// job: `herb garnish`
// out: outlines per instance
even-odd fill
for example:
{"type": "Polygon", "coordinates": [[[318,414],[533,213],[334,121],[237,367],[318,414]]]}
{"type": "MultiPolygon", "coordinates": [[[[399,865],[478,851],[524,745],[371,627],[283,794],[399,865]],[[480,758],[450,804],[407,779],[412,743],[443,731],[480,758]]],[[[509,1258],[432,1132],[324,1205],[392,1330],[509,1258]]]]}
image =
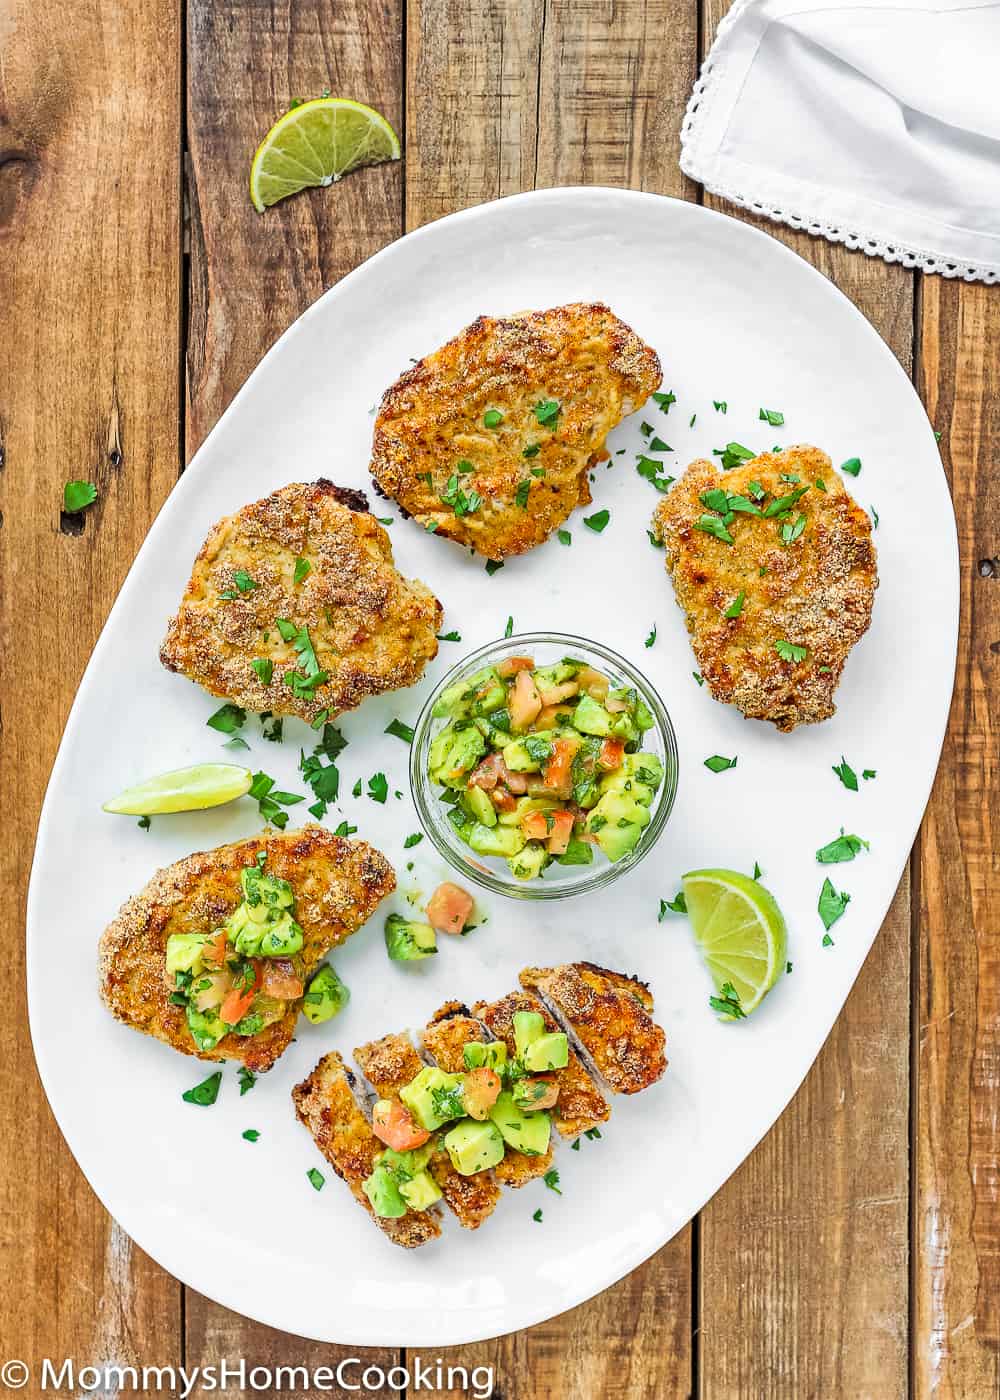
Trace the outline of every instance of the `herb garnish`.
{"type": "Polygon", "coordinates": [[[537,456],[540,450],[540,443],[531,443],[524,448],[522,452],[522,457],[529,459],[537,456]]]}
{"type": "Polygon", "coordinates": [[[310,1168],[306,1174],[310,1183],[316,1191],[321,1191],[325,1183],[325,1176],[315,1168],[310,1168]]]}
{"type": "Polygon", "coordinates": [[[652,530],[647,529],[646,533],[650,544],[655,548],[661,549],[664,548],[664,544],[663,540],[655,535],[652,530]]]}
{"type": "Polygon", "coordinates": [[[695,524],[694,528],[710,535],[729,545],[734,545],[734,540],[723,520],[713,515],[703,514],[695,524]]]}
{"type": "Polygon", "coordinates": [[[857,457],[853,457],[844,461],[841,465],[840,470],[855,477],[859,475],[862,466],[861,459],[857,457]]]}
{"type": "Polygon", "coordinates": [[[486,428],[491,429],[498,427],[503,421],[504,416],[499,410],[491,409],[485,412],[483,418],[483,423],[486,428]]]}
{"type": "Polygon", "coordinates": [[[259,1130],[253,1129],[248,1129],[241,1134],[242,1138],[252,1143],[256,1143],[260,1139],[260,1134],[259,1130]]]}
{"type": "Polygon", "coordinates": [[[727,412],[727,401],[713,401],[713,406],[716,411],[726,415],[727,412]]]}
{"type": "Polygon", "coordinates": [[[610,521],[610,510],[604,509],[589,517],[584,517],[583,522],[587,527],[597,533],[601,533],[610,521]]]}
{"type": "Polygon", "coordinates": [[[201,1106],[215,1105],[222,1079],[222,1071],[217,1071],[200,1083],[182,1094],[182,1098],[185,1102],[201,1106]]]}
{"type": "Polygon", "coordinates": [[[233,576],[236,589],[230,589],[220,592],[219,597],[226,600],[232,600],[255,589],[260,585],[244,570],[235,570],[233,576]]]}
{"type": "Polygon", "coordinates": [[[257,801],[260,814],[263,820],[283,830],[288,821],[288,815],[281,807],[294,805],[305,800],[304,796],[275,789],[275,780],[262,771],[254,774],[248,796],[257,801]]]}
{"type": "Polygon", "coordinates": [[[773,500],[762,511],[764,518],[774,518],[791,511],[801,498],[810,488],[808,484],[798,488],[787,495],[773,500]]]}
{"type": "Polygon", "coordinates": [[[532,1219],[537,1223],[541,1223],[543,1219],[543,1213],[541,1209],[537,1209],[533,1214],[532,1219]]]}
{"type": "Polygon", "coordinates": [[[246,719],[246,711],[241,707],[228,701],[208,718],[206,722],[207,726],[227,735],[235,734],[243,725],[246,719]]]}
{"type": "Polygon", "coordinates": [[[759,413],[759,421],[765,421],[772,426],[780,426],[784,425],[784,416],[782,412],[775,410],[760,408],[759,413]]]}
{"type": "Polygon", "coordinates": [[[704,678],[697,672],[692,672],[693,677],[699,686],[704,686],[704,678]]]}
{"type": "Polygon", "coordinates": [[[251,665],[262,685],[266,686],[270,684],[273,676],[273,660],[269,658],[256,658],[251,661],[251,665]]]}
{"type": "Polygon", "coordinates": [[[303,581],[311,571],[311,563],[303,557],[298,557],[295,562],[293,578],[293,584],[297,585],[303,581]]]}
{"type": "Polygon", "coordinates": [[[824,927],[828,931],[843,915],[851,896],[845,892],[837,892],[829,879],[825,878],[818,901],[818,911],[824,927]]]}
{"type": "Polygon", "coordinates": [[[560,544],[568,547],[571,545],[572,539],[570,531],[563,529],[559,529],[557,532],[557,537],[560,544]]]}
{"type": "Polygon", "coordinates": [[[307,626],[297,627],[287,619],[276,618],[276,626],[283,640],[291,643],[300,659],[300,669],[285,672],[283,677],[284,683],[290,686],[295,697],[301,699],[311,699],[316,689],[328,679],[328,673],[320,669],[307,626]]]}
{"type": "Polygon", "coordinates": [[[738,757],[729,758],[719,755],[714,755],[704,760],[704,766],[714,773],[719,773],[737,766],[738,757]]]}
{"type": "Polygon", "coordinates": [[[543,1177],[544,1185],[557,1194],[563,1194],[559,1186],[560,1175],[558,1170],[554,1168],[546,1172],[543,1177]]]}
{"type": "Polygon", "coordinates": [[[516,505],[522,509],[526,509],[528,502],[530,490],[530,482],[527,478],[518,483],[515,493],[514,500],[516,505]]]}
{"type": "Polygon", "coordinates": [[[842,756],[840,765],[834,765],[831,770],[838,776],[844,787],[852,791],[858,791],[858,783],[857,776],[844,757],[842,756]]]}
{"type": "Polygon", "coordinates": [[[417,833],[409,834],[405,839],[403,844],[405,849],[411,849],[420,843],[423,839],[423,833],[417,833]]]}
{"type": "Polygon", "coordinates": [[[488,576],[492,576],[505,566],[503,561],[487,560],[485,566],[485,571],[488,576]]]}
{"type": "Polygon", "coordinates": [[[806,523],[806,516],[800,513],[795,522],[788,522],[782,523],[780,532],[782,541],[786,546],[792,544],[803,533],[806,523]]]}
{"type": "Polygon", "coordinates": [[[560,406],[557,400],[548,399],[540,401],[534,406],[534,411],[537,422],[542,426],[552,428],[556,426],[557,421],[560,410],[560,406]]]}
{"type": "Polygon", "coordinates": [[[709,996],[709,1004],[712,1009],[730,1019],[746,1018],[746,1014],[741,1005],[740,998],[732,983],[727,981],[722,984],[721,990],[722,996],[709,996]]]}
{"type": "Polygon", "coordinates": [[[436,634],[436,639],[440,641],[453,642],[461,642],[462,639],[461,634],[456,631],[451,631],[444,634],[436,634]]]}
{"type": "Polygon", "coordinates": [[[378,772],[369,778],[367,783],[368,795],[373,801],[384,804],[388,794],[388,783],[384,773],[378,772]]]}
{"type": "Polygon", "coordinates": [[[646,648],[651,648],[655,643],[657,635],[657,628],[655,623],[646,638],[644,644],[646,648]]]}
{"type": "Polygon", "coordinates": [[[504,632],[504,638],[508,639],[512,636],[514,628],[514,620],[512,615],[509,615],[506,622],[504,632]]]}
{"type": "Polygon", "coordinates": [[[673,900],[668,901],[663,899],[659,900],[659,907],[658,922],[662,922],[668,911],[679,914],[687,914],[686,898],[683,891],[679,891],[676,895],[673,900]]]}
{"type": "Polygon", "coordinates": [[[724,617],[731,619],[739,618],[742,612],[745,596],[745,591],[741,590],[731,604],[724,610],[724,617]]]}
{"type": "Polygon", "coordinates": [[[65,483],[64,488],[63,509],[68,513],[77,513],[87,508],[96,501],[98,494],[97,488],[90,482],[79,480],[75,480],[65,483]]]}
{"type": "Polygon", "coordinates": [[[443,504],[451,506],[456,517],[461,517],[476,512],[482,504],[483,498],[475,489],[467,493],[460,485],[458,475],[453,473],[448,479],[445,490],[440,497],[443,504]]]}
{"type": "Polygon", "coordinates": [[[816,860],[821,863],[840,863],[852,861],[862,848],[869,849],[869,843],[855,834],[845,834],[842,827],[840,835],[816,851],[816,860]]]}
{"type": "Polygon", "coordinates": [[[864,769],[862,772],[862,778],[865,780],[875,779],[877,775],[876,770],[864,769]]]}
{"type": "Polygon", "coordinates": [[[808,654],[808,648],[803,646],[791,643],[783,639],[779,639],[774,643],[774,648],[779,657],[783,660],[795,663],[805,660],[808,654]]]}
{"type": "Polygon", "coordinates": [[[668,413],[670,406],[676,402],[676,397],[671,390],[666,392],[653,392],[651,396],[654,402],[656,402],[662,412],[668,413]]]}
{"type": "Polygon", "coordinates": [[[238,1072],[239,1088],[241,1097],[252,1089],[256,1083],[256,1075],[244,1065],[240,1065],[238,1072]]]}
{"type": "Polygon", "coordinates": [[[737,442],[729,442],[724,449],[713,449],[713,454],[721,458],[721,465],[724,470],[728,470],[736,466],[741,462],[753,459],[757,454],[752,450],[737,442]]]}
{"type": "Polygon", "coordinates": [[[638,455],[636,469],[639,475],[648,481],[661,493],[665,493],[674,482],[675,477],[662,474],[663,463],[643,455],[638,455]]]}
{"type": "Polygon", "coordinates": [[[408,744],[412,743],[414,735],[414,730],[396,717],[386,726],[384,732],[398,738],[408,744]]]}

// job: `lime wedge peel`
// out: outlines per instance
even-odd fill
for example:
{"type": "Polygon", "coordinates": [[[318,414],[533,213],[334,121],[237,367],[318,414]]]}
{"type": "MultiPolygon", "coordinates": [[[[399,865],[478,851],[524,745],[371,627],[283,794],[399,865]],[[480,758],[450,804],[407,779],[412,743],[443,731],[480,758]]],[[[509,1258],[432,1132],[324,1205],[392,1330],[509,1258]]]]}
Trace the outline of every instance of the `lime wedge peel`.
{"type": "Polygon", "coordinates": [[[401,149],[399,138],[389,122],[372,108],[347,98],[323,97],[297,104],[271,127],[255,154],[250,171],[250,195],[255,209],[262,213],[271,205],[306,188],[326,186],[361,167],[400,159],[401,149]]]}
{"type": "Polygon", "coordinates": [[[115,798],[103,804],[103,810],[113,814],[146,816],[208,809],[234,800],[248,793],[252,782],[252,772],[246,767],[224,764],[201,764],[159,775],[124,791],[115,798]]]}
{"type": "Polygon", "coordinates": [[[682,884],[692,929],[716,988],[721,993],[726,982],[734,987],[744,1014],[750,1014],[785,971],[787,952],[787,928],[782,914],[772,894],[758,882],[740,872],[722,869],[705,869],[689,872],[682,877],[682,884]]]}

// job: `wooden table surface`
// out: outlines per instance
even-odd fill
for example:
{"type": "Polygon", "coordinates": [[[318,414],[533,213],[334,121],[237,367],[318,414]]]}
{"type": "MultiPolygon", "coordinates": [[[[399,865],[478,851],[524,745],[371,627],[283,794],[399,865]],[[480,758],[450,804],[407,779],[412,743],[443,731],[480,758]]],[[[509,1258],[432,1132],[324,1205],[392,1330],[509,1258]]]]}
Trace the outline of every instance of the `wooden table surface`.
{"type": "MultiPolygon", "coordinates": [[[[532,187],[585,183],[627,186],[712,203],[678,171],[678,134],[683,108],[726,0],[260,0],[108,0],[7,0],[0,8],[0,625],[2,632],[3,886],[21,914],[43,788],[78,681],[124,575],[178,474],[270,343],[328,286],[403,232],[458,209],[532,187]],[[246,196],[249,159],[260,136],[291,99],[328,88],[379,107],[404,135],[405,160],[255,215],[246,196]],[[62,483],[92,478],[101,495],[80,526],[60,517],[62,483]]],[[[942,763],[925,820],[887,921],[830,1039],[786,1114],[697,1220],[645,1265],[596,1300],[529,1332],[448,1353],[449,1360],[494,1364],[503,1399],[678,1397],[994,1397],[1000,1394],[1000,888],[998,869],[1000,705],[1000,290],[921,275],[767,224],[851,296],[912,375],[940,439],[959,525],[962,614],[956,687],[942,763]]],[[[84,1363],[328,1362],[340,1353],[251,1324],[182,1287],[135,1248],[98,1205],[56,1129],[37,1078],[27,1029],[20,934],[9,926],[9,1005],[0,1023],[2,1204],[1,1351],[31,1362],[68,1355],[84,1363]]],[[[67,879],[84,877],[66,852],[67,879]]]]}

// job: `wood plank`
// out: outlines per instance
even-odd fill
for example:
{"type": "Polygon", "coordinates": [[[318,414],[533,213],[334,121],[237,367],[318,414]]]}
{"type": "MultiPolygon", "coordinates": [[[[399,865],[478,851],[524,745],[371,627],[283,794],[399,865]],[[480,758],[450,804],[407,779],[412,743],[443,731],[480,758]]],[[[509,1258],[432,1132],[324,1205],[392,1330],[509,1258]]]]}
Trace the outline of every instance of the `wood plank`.
{"type": "MultiPolygon", "coordinates": [[[[121,6],[113,0],[36,0],[5,10],[0,68],[0,399],[0,757],[9,794],[0,849],[0,880],[21,917],[40,804],[66,716],[98,632],[147,528],[178,474],[180,201],[179,196],[180,25],[176,0],[121,6]],[[63,482],[91,478],[101,491],[98,503],[81,518],[60,524],[63,482]]],[[[180,1287],[135,1248],[97,1203],[57,1130],[37,1078],[28,1035],[20,931],[6,939],[6,1007],[0,1023],[0,1057],[9,1091],[0,1098],[0,1216],[5,1267],[2,1289],[4,1354],[37,1366],[43,1356],[103,1364],[180,1361],[180,1287]]]]}
{"type": "MultiPolygon", "coordinates": [[[[407,138],[407,228],[416,227],[458,209],[538,185],[597,183],[638,187],[684,196],[691,191],[676,165],[676,132],[695,73],[697,18],[695,0],[531,0],[489,0],[485,8],[475,0],[411,0],[408,9],[407,138]]],[[[518,1395],[528,1383],[534,1400],[565,1396],[652,1397],[662,1400],[691,1393],[691,1330],[692,1230],[688,1228],[650,1261],[601,1297],[529,1332],[447,1352],[452,1364],[494,1364],[499,1392],[518,1395]]]]}
{"type": "MultiPolygon", "coordinates": [[[[324,89],[374,105],[399,131],[402,120],[402,0],[360,0],[347,6],[328,0],[188,0],[188,199],[190,211],[190,315],[187,344],[187,451],[190,458],[270,344],[326,289],[402,231],[402,173],[400,164],[358,172],[333,189],[309,191],[258,215],[249,203],[247,184],[251,155],[264,133],[295,97],[318,96],[324,89]]],[[[261,1365],[336,1366],[341,1358],[356,1355],[387,1369],[399,1358],[396,1350],[341,1348],[309,1343],[248,1321],[189,1290],[186,1295],[185,1338],[188,1366],[244,1356],[261,1365]]],[[[350,1392],[310,1387],[296,1393],[304,1400],[350,1392]]],[[[388,1388],[371,1394],[396,1394],[388,1388]]]]}
{"type": "MultiPolygon", "coordinates": [[[[910,872],[906,873],[868,960],[825,1047],[795,1099],[770,1134],[704,1211],[701,1218],[700,1343],[700,1392],[704,1397],[838,1395],[889,1399],[907,1393],[908,1329],[910,872]]],[[[838,285],[874,325],[909,372],[913,363],[913,274],[747,213],[709,196],[705,204],[755,225],[793,248],[838,285]]],[[[725,0],[703,0],[705,50],[728,6],[725,0]]]]}
{"type": "Polygon", "coordinates": [[[959,534],[962,609],[955,693],[940,772],[924,824],[920,882],[924,931],[919,947],[914,1227],[915,1283],[913,1352],[915,1397],[984,1397],[1000,1395],[1000,915],[1000,766],[1000,492],[995,453],[1000,436],[1000,296],[997,289],[927,277],[922,284],[920,327],[920,386],[932,421],[943,434],[941,444],[951,483],[959,534]]]}

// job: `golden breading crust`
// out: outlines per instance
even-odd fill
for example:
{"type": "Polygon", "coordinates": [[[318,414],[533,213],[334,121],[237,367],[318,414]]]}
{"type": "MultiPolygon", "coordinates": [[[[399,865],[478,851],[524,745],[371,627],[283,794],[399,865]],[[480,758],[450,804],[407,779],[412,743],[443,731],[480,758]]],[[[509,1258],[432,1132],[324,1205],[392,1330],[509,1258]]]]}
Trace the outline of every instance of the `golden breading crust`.
{"type": "Polygon", "coordinates": [[[170,621],[160,654],[162,664],[250,711],[299,717],[310,722],[325,710],[329,718],[358,706],[365,698],[414,684],[438,648],[435,634],[440,630],[443,608],[423,582],[403,578],[394,567],[390,537],[369,512],[365,495],[324,481],[290,485],[218,522],[197,557],[178,614],[170,621]],[[329,678],[314,687],[293,686],[285,676],[309,677],[309,664],[293,638],[283,637],[277,619],[307,632],[319,670],[329,678]],[[271,661],[273,669],[267,684],[253,669],[253,660],[271,661]],[[296,561],[308,562],[310,571],[295,584],[296,561]]]}
{"type": "MultiPolygon", "coordinates": [[[[567,1067],[555,1072],[559,1087],[559,1098],[551,1113],[554,1124],[563,1137],[573,1138],[610,1118],[610,1108],[576,1053],[571,1047],[567,1067]]],[[[559,1032],[561,1028],[541,1001],[529,991],[511,993],[495,1003],[476,1003],[472,1012],[481,1019],[493,1034],[507,1043],[509,1053],[514,1054],[513,1014],[518,1011],[533,1011],[542,1014],[546,1032],[559,1032]]]]}
{"type": "Polygon", "coordinates": [[[658,355],[602,303],[574,304],[502,318],[482,316],[439,350],[419,361],[386,391],[375,423],[371,470],[380,489],[423,525],[494,560],[523,553],[543,541],[578,506],[591,501],[588,471],[603,454],[606,435],[625,416],[638,409],[662,380],[658,355]],[[535,406],[554,399],[559,405],[558,419],[552,424],[539,422],[535,406]],[[487,427],[483,416],[498,411],[503,417],[495,427],[487,427]],[[464,509],[470,496],[476,508],[464,509]]]}
{"type": "Polygon", "coordinates": [[[561,1019],[565,1020],[595,1067],[615,1093],[635,1094],[658,1080],[666,1069],[664,1030],[650,1018],[653,1002],[647,987],[636,979],[584,962],[552,968],[526,968],[519,974],[520,985],[539,994],[561,1019]]]}
{"type": "Polygon", "coordinates": [[[738,468],[723,472],[706,459],[693,462],[656,509],[652,530],[665,544],[667,569],[685,615],[699,669],[714,699],[737,706],[749,718],[770,720],[781,731],[826,719],[835,712],[833,697],[849,652],[869,626],[878,575],[869,517],[853,500],[826,454],[811,446],[791,446],[778,453],[765,453],[738,468]],[[732,545],[695,527],[709,509],[701,497],[714,489],[753,500],[755,485],[763,488],[762,509],[808,485],[791,510],[772,518],[735,512],[727,527],[732,545]],[[808,649],[802,660],[786,659],[775,648],[780,641],[808,649]],[[797,527],[801,515],[805,526],[791,543],[782,543],[782,525],[797,527]],[[743,595],[738,617],[724,614],[743,595]]]}
{"type": "Polygon", "coordinates": [[[291,1002],[284,1017],[253,1036],[226,1035],[212,1051],[198,1051],[187,1026],[184,1008],[169,1001],[172,990],[164,971],[167,936],[174,933],[208,933],[219,927],[242,900],[241,871],[265,851],[267,873],[291,882],[296,899],[295,914],[305,939],[300,955],[306,978],[331,948],[343,942],[365,922],[382,899],[395,888],[395,874],[384,856],[365,842],[337,837],[323,827],[311,824],[283,835],[266,829],[259,836],[189,856],[157,872],[141,892],[128,900],[101,937],[99,951],[100,994],[115,1017],[187,1054],[210,1061],[239,1060],[256,1072],[269,1069],[291,1041],[301,1001],[291,1002]]]}
{"type": "Polygon", "coordinates": [[[380,1098],[393,1097],[418,1074],[423,1067],[423,1063],[411,1041],[404,1034],[389,1034],[378,1040],[367,1043],[354,1049],[354,1058],[365,1077],[380,1098]]]}
{"type": "Polygon", "coordinates": [[[362,1188],[384,1146],[374,1135],[353,1094],[353,1077],[337,1052],[329,1052],[318,1064],[309,1076],[291,1091],[297,1116],[310,1133],[320,1151],[382,1231],[395,1243],[406,1248],[415,1248],[441,1235],[441,1225],[435,1211],[410,1211],[398,1218],[376,1217],[362,1188]]]}

